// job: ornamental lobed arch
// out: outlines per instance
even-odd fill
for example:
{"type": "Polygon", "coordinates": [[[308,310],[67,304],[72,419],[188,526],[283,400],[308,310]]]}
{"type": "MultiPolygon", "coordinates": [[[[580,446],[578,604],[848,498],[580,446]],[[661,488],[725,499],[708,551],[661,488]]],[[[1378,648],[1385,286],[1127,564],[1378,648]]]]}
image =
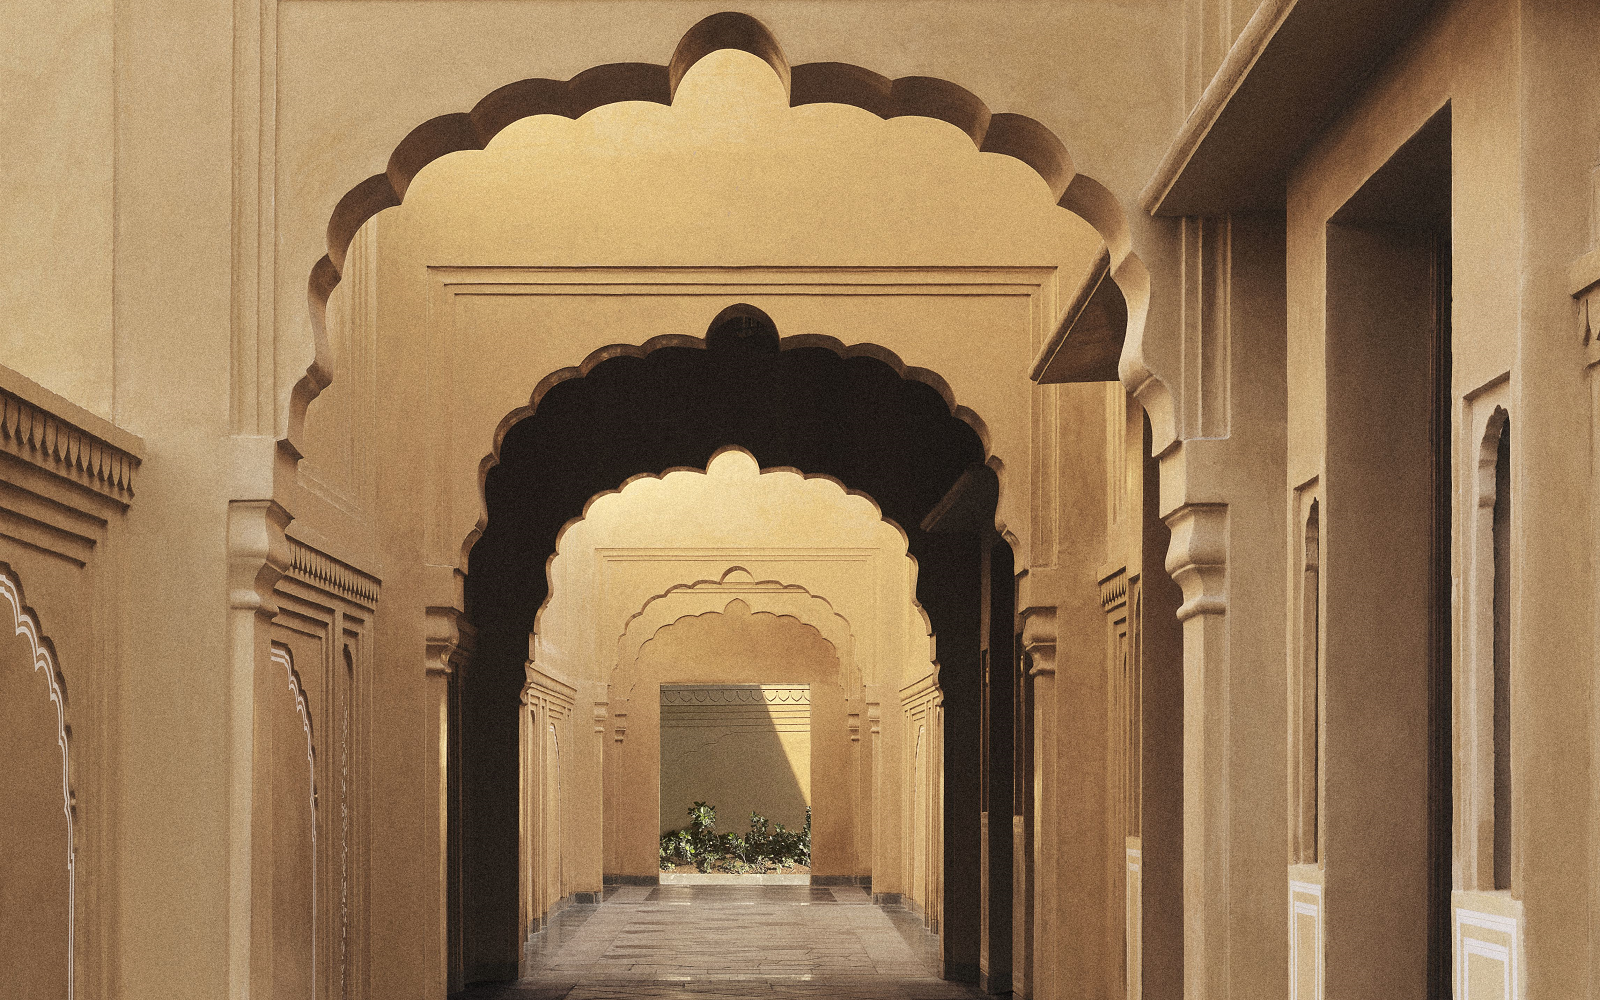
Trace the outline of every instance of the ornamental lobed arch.
{"type": "MultiPolygon", "coordinates": [[[[529,589],[497,593],[491,498],[509,437],[576,375],[591,375],[607,364],[670,367],[688,356],[720,353],[688,333],[704,322],[706,300],[744,298],[780,315],[787,338],[761,332],[778,350],[735,350],[732,356],[795,358],[790,367],[840,365],[906,399],[910,408],[958,425],[940,490],[930,475],[894,519],[918,535],[924,581],[977,573],[970,529],[945,539],[920,529],[941,499],[1000,512],[994,524],[1023,553],[1051,549],[1053,525],[1036,525],[1032,486],[1059,473],[1031,439],[1033,389],[1026,376],[1036,348],[1088,311],[1102,288],[1122,301],[1130,345],[1121,373],[1149,399],[1158,428],[1164,427],[1161,387],[1138,360],[1148,281],[1115,200],[1096,182],[1075,173],[1060,141],[1031,119],[989,112],[970,92],[926,77],[890,81],[842,63],[789,67],[773,39],[753,19],[729,14],[706,19],[686,36],[669,67],[605,66],[565,82],[524,81],[495,92],[472,112],[428,121],[396,149],[388,168],[343,198],[329,225],[329,252],[313,273],[310,298],[318,349],[287,404],[285,454],[299,458],[302,485],[342,463],[340,434],[376,437],[378,459],[346,477],[372,496],[377,552],[389,568],[388,615],[405,617],[421,606],[500,624],[483,629],[469,683],[512,679],[524,650],[529,589]],[[877,242],[793,255],[759,274],[749,247],[735,247],[727,267],[706,255],[651,265],[651,246],[634,247],[633,262],[553,263],[547,245],[524,246],[493,225],[508,192],[485,181],[539,158],[558,162],[586,139],[613,139],[627,122],[657,124],[680,106],[726,124],[721,135],[761,134],[788,115],[848,143],[893,151],[874,176],[943,171],[933,198],[906,194],[877,242]],[[650,284],[672,286],[656,315],[643,318],[588,306],[635,295],[650,284]],[[592,299],[580,309],[495,313],[506,301],[592,299]],[[957,226],[940,226],[962,189],[983,191],[986,201],[957,226]],[[982,304],[944,322],[982,340],[985,352],[939,328],[937,313],[982,304]],[[347,428],[316,418],[342,391],[349,393],[347,428]],[[971,215],[994,214],[998,205],[1012,244],[974,224],[971,215]],[[960,234],[938,246],[910,238],[917,226],[960,234]],[[510,387],[555,369],[532,393],[509,405],[510,387]],[[920,250],[882,265],[872,254],[886,246],[920,250]],[[1047,248],[1017,266],[1019,242],[1047,248]],[[976,489],[977,501],[948,493],[958,481],[976,489]],[[531,357],[523,348],[533,332],[547,335],[531,357]],[[488,601],[522,610],[498,618],[488,601]],[[767,79],[756,83],[749,70],[753,55],[767,79]],[[479,463],[483,441],[491,436],[496,447],[479,463]],[[737,100],[713,93],[729,85],[737,100]]],[[[522,221],[571,207],[572,188],[558,185],[544,197],[513,197],[509,214],[522,221]]],[[[1115,337],[1078,362],[1099,380],[1115,377],[1121,338],[1115,337]]],[[[704,463],[703,458],[653,459],[627,472],[656,474],[673,465],[704,463]]],[[[386,640],[403,657],[419,627],[410,623],[386,640]]],[[[963,621],[973,604],[970,594],[955,598],[951,621],[963,621]]],[[[335,515],[299,501],[304,525],[335,515]]],[[[775,459],[761,458],[831,475],[824,463],[775,459]]],[[[976,621],[941,631],[977,635],[976,621]]],[[[618,488],[623,475],[580,495],[618,488]]],[[[516,561],[501,551],[501,579],[516,561]]],[[[949,659],[970,654],[951,641],[949,659]]]]}

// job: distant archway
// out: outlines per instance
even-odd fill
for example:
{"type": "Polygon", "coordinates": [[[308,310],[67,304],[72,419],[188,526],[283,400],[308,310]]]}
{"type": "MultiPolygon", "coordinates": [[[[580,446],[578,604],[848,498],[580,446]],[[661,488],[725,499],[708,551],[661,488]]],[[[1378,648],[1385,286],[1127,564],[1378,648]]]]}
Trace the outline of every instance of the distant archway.
{"type": "MultiPolygon", "coordinates": [[[[528,639],[549,584],[541,572],[562,530],[599,493],[615,490],[632,478],[678,468],[703,468],[715,452],[732,443],[761,456],[764,462],[827,476],[874,499],[885,518],[902,528],[918,568],[916,595],[938,637],[939,677],[943,692],[944,830],[937,839],[951,856],[939,892],[970,899],[978,893],[979,794],[985,551],[999,494],[978,433],[927,383],[906,378],[883,360],[867,356],[844,357],[827,347],[787,345],[764,312],[736,305],[717,317],[700,346],[661,346],[640,358],[621,352],[548,389],[537,408],[505,430],[499,461],[484,475],[487,523],[471,550],[466,588],[467,615],[477,629],[477,648],[463,688],[465,798],[486,803],[479,815],[514,814],[518,794],[516,704],[523,683],[528,639]]],[[[487,822],[466,832],[467,869],[475,880],[465,895],[477,904],[467,923],[481,929],[515,921],[516,828],[487,822]]],[[[976,967],[978,914],[969,907],[947,907],[942,927],[950,968],[976,967]]],[[[468,969],[506,961],[468,958],[468,969]]],[[[468,940],[505,940],[484,931],[468,940]]]]}

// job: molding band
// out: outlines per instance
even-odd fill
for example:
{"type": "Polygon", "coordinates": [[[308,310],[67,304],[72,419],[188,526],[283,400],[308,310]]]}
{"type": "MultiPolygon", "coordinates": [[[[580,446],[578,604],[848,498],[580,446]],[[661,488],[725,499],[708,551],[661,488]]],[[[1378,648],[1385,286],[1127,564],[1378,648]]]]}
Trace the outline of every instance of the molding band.
{"type": "Polygon", "coordinates": [[[113,500],[125,508],[134,500],[134,477],[142,460],[139,439],[84,411],[9,370],[0,379],[0,450],[61,478],[77,483],[113,500]],[[116,444],[110,438],[124,439],[116,444]],[[91,430],[90,425],[105,425],[91,430]]]}
{"type": "Polygon", "coordinates": [[[286,575],[341,597],[370,610],[374,610],[380,595],[381,580],[321,551],[298,539],[290,537],[288,541],[290,548],[290,560],[286,575]]]}

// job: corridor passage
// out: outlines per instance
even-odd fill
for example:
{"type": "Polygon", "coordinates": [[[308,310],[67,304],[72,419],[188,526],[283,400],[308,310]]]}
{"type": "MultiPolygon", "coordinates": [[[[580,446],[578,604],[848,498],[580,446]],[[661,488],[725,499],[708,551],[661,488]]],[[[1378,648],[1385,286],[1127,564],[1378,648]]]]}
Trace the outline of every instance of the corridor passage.
{"type": "Polygon", "coordinates": [[[897,907],[877,907],[860,887],[766,886],[628,886],[609,891],[601,905],[574,905],[560,912],[530,945],[528,978],[518,983],[475,987],[463,995],[470,1000],[622,1000],[626,998],[685,998],[689,1000],[820,998],[859,1000],[960,1000],[982,996],[973,988],[938,980],[936,944],[916,916],[897,907]]]}

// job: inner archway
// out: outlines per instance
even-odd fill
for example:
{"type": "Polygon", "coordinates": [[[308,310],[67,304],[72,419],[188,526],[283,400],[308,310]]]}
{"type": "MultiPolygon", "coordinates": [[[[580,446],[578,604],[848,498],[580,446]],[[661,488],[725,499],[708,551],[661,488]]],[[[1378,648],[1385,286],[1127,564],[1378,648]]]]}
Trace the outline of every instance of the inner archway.
{"type": "MultiPolygon", "coordinates": [[[[1008,549],[993,531],[997,486],[977,433],[938,391],[872,356],[846,357],[826,348],[783,344],[766,314],[747,306],[727,309],[708,329],[703,347],[666,346],[642,356],[613,356],[546,392],[537,410],[511,428],[484,483],[489,519],[471,554],[465,600],[479,639],[471,667],[464,674],[462,713],[465,814],[467,977],[489,978],[516,958],[490,952],[516,922],[516,824],[491,821],[500,812],[516,816],[518,732],[513,707],[526,680],[529,636],[550,584],[539,568],[553,553],[562,529],[596,494],[615,490],[629,479],[674,468],[703,468],[724,445],[735,444],[761,456],[762,462],[826,476],[874,498],[884,518],[900,528],[917,566],[916,596],[938,638],[939,679],[944,698],[942,841],[951,874],[939,884],[943,898],[961,901],[947,908],[942,930],[947,974],[975,977],[979,914],[969,903],[979,892],[982,652],[988,645],[986,546],[1008,549]]],[[[1010,656],[1010,611],[994,617],[1010,656]]],[[[993,597],[1010,605],[1010,587],[993,597]]]]}

